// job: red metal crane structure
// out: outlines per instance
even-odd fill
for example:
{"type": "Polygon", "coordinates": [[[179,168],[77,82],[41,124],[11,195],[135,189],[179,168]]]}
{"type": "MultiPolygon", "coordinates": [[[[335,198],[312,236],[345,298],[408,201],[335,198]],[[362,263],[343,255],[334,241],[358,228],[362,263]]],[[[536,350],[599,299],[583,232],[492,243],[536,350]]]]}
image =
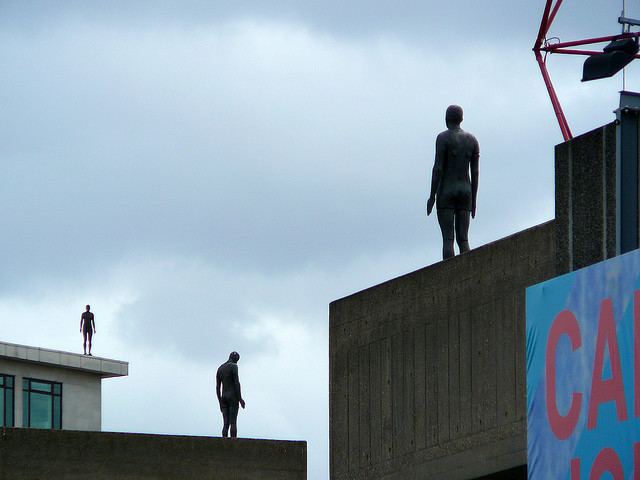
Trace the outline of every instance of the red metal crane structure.
{"type": "MultiPolygon", "coordinates": [[[[640,32],[626,32],[616,35],[564,42],[550,43],[547,34],[564,0],[546,0],[545,6],[539,30],[533,48],[536,60],[540,68],[556,116],[565,141],[572,139],[572,134],[547,70],[546,61],[548,54],[562,54],[591,56],[602,54],[602,51],[576,49],[575,47],[624,39],[640,37],[640,32]]],[[[617,20],[623,25],[636,24],[629,19],[621,17],[617,20]]],[[[640,58],[640,54],[634,57],[640,58]]]]}

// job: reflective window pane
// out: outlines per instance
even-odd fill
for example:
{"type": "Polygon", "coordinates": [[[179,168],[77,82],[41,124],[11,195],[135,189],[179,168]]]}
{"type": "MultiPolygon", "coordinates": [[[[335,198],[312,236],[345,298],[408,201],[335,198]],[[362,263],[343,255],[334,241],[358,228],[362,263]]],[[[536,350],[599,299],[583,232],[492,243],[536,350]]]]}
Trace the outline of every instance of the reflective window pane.
{"type": "Polygon", "coordinates": [[[57,429],[61,429],[61,397],[54,397],[53,421],[53,428],[57,429]]]}
{"type": "Polygon", "coordinates": [[[0,375],[0,386],[4,385],[4,376],[0,375]]]}
{"type": "Polygon", "coordinates": [[[52,428],[52,404],[51,395],[32,392],[30,396],[30,428],[39,428],[48,429],[52,428]]]}
{"type": "Polygon", "coordinates": [[[62,384],[55,382],[49,382],[44,380],[30,379],[24,379],[23,402],[23,427],[48,429],[53,428],[61,429],[62,420],[62,384]]]}
{"type": "Polygon", "coordinates": [[[14,383],[14,380],[12,376],[7,376],[6,379],[6,386],[12,388],[14,383]]]}
{"type": "Polygon", "coordinates": [[[31,388],[32,392],[34,390],[46,392],[51,392],[52,386],[50,383],[44,383],[31,380],[31,388]]]}
{"type": "Polygon", "coordinates": [[[28,379],[23,379],[23,389],[28,390],[29,388],[30,380],[28,379]]]}
{"type": "Polygon", "coordinates": [[[0,388],[0,427],[8,426],[9,425],[5,425],[5,415],[2,414],[5,412],[5,390],[4,388],[0,388]]]}
{"type": "Polygon", "coordinates": [[[14,389],[7,389],[5,397],[6,401],[5,402],[5,426],[12,427],[14,426],[14,389]]]}

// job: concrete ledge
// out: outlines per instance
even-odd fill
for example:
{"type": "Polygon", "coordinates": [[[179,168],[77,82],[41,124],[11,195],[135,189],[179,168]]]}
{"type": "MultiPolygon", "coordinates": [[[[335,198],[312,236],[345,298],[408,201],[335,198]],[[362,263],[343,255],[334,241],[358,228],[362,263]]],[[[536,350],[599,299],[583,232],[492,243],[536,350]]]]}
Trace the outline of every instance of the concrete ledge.
{"type": "Polygon", "coordinates": [[[44,364],[63,368],[67,368],[86,372],[96,374],[103,378],[126,376],[128,375],[128,362],[92,356],[91,357],[73,353],[41,348],[9,343],[5,342],[0,342],[0,358],[35,363],[44,364]]]}
{"type": "Polygon", "coordinates": [[[32,480],[50,478],[70,480],[155,479],[159,480],[182,479],[287,480],[306,480],[307,456],[307,442],[246,439],[228,439],[205,437],[73,431],[58,431],[23,429],[1,429],[0,434],[0,480],[32,480]]]}

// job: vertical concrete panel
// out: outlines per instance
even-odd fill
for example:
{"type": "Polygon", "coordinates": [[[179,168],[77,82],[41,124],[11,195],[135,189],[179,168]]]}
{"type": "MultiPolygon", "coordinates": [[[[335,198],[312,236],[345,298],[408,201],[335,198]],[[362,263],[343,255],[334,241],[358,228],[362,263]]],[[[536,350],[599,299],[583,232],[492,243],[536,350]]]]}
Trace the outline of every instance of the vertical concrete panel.
{"type": "Polygon", "coordinates": [[[472,368],[473,381],[472,386],[472,416],[473,432],[483,431],[495,422],[495,399],[496,385],[494,356],[495,352],[491,350],[493,331],[490,318],[492,314],[492,303],[486,303],[473,309],[472,334],[474,349],[474,356],[472,368]]]}
{"type": "Polygon", "coordinates": [[[604,194],[603,189],[603,162],[602,153],[604,149],[603,142],[603,129],[600,128],[581,136],[578,141],[572,141],[571,150],[571,160],[572,181],[570,194],[572,206],[571,212],[572,216],[573,242],[573,270],[579,269],[597,262],[602,259],[604,248],[604,228],[602,215],[604,194]]]}
{"type": "Polygon", "coordinates": [[[526,419],[526,358],[525,354],[526,350],[526,338],[525,329],[526,325],[525,314],[525,291],[516,293],[514,297],[514,301],[516,336],[515,361],[516,361],[516,400],[515,405],[516,419],[526,419]]]}
{"type": "Polygon", "coordinates": [[[506,424],[516,421],[515,403],[516,398],[516,359],[515,355],[516,343],[516,337],[515,332],[517,319],[515,318],[514,299],[509,296],[498,299],[496,320],[498,324],[496,331],[497,341],[501,348],[497,349],[498,355],[496,367],[497,377],[497,424],[506,424]]]}
{"type": "Polygon", "coordinates": [[[559,274],[571,271],[572,265],[572,247],[573,237],[570,223],[572,219],[571,188],[571,174],[570,167],[571,148],[570,143],[567,142],[556,146],[555,151],[555,208],[556,230],[556,269],[559,274]]]}
{"type": "Polygon", "coordinates": [[[348,372],[349,376],[348,383],[348,402],[349,406],[348,411],[348,443],[349,471],[357,471],[360,466],[359,423],[359,359],[358,350],[354,348],[348,352],[348,372]]]}
{"type": "Polygon", "coordinates": [[[362,345],[359,349],[359,357],[358,361],[360,370],[359,375],[359,409],[358,413],[360,417],[360,423],[359,428],[360,438],[359,442],[360,446],[360,467],[366,467],[370,465],[371,457],[371,409],[369,389],[369,345],[362,345]]]}
{"type": "Polygon", "coordinates": [[[612,123],[575,138],[556,147],[555,173],[556,177],[556,268],[559,274],[587,266],[615,255],[616,233],[615,228],[616,164],[616,125],[612,123]]]}
{"type": "Polygon", "coordinates": [[[365,468],[369,466],[371,457],[370,416],[369,363],[369,345],[364,345],[359,348],[359,409],[358,413],[359,417],[359,427],[360,467],[365,468]]]}
{"type": "Polygon", "coordinates": [[[468,309],[461,312],[459,316],[460,359],[459,369],[460,373],[459,406],[459,429],[460,435],[467,435],[473,431],[472,424],[472,351],[471,319],[470,310],[468,309]]]}
{"type": "Polygon", "coordinates": [[[381,344],[382,378],[381,377],[382,395],[381,402],[382,416],[382,456],[383,460],[389,460],[394,456],[393,443],[393,438],[394,428],[393,424],[392,375],[392,339],[388,337],[383,340],[381,344]]]}
{"type": "MultiPolygon", "coordinates": [[[[490,429],[496,427],[497,401],[497,354],[500,349],[496,340],[496,319],[501,312],[497,309],[499,304],[496,299],[487,304],[488,311],[486,312],[487,345],[485,353],[486,361],[486,388],[483,409],[483,415],[485,419],[485,428],[490,429]]],[[[496,298],[494,293],[491,298],[496,298]]]]}
{"type": "Polygon", "coordinates": [[[415,446],[417,450],[421,450],[425,448],[427,444],[426,437],[426,410],[427,404],[426,389],[427,385],[426,372],[426,357],[425,328],[424,324],[420,323],[416,326],[415,333],[415,343],[414,358],[415,380],[414,388],[415,400],[415,446]]]}
{"type": "Polygon", "coordinates": [[[426,365],[427,374],[426,381],[426,425],[425,434],[427,446],[432,446],[437,444],[439,440],[439,407],[440,409],[439,394],[438,373],[440,369],[438,361],[440,356],[439,341],[436,321],[430,321],[426,326],[426,342],[427,348],[425,353],[427,358],[426,365]]]}
{"type": "Polygon", "coordinates": [[[413,330],[405,330],[403,333],[403,346],[404,388],[403,423],[404,427],[402,441],[404,445],[402,450],[406,452],[411,452],[415,451],[415,394],[414,387],[415,381],[414,358],[414,348],[415,342],[413,330]]]}
{"type": "MultiPolygon", "coordinates": [[[[438,344],[437,369],[438,417],[438,441],[441,443],[448,441],[450,437],[450,432],[449,427],[450,421],[449,416],[450,412],[449,383],[449,347],[448,342],[449,338],[448,329],[448,317],[445,313],[439,315],[438,320],[437,334],[438,344]]],[[[441,299],[446,303],[446,297],[441,299]]]]}
{"type": "Polygon", "coordinates": [[[382,342],[377,341],[370,344],[370,367],[369,371],[370,385],[370,421],[371,464],[376,465],[380,463],[382,458],[382,378],[381,353],[381,346],[382,342]]]}
{"type": "Polygon", "coordinates": [[[605,213],[604,211],[606,226],[606,259],[615,256],[616,246],[616,143],[616,125],[612,123],[605,126],[603,155],[604,159],[604,178],[603,180],[605,192],[605,213]]]}
{"type": "Polygon", "coordinates": [[[450,313],[449,320],[449,386],[449,408],[450,434],[452,438],[457,438],[460,433],[460,348],[459,325],[459,314],[454,313],[455,309],[452,305],[449,309],[450,313]]]}
{"type": "Polygon", "coordinates": [[[404,417],[404,407],[405,403],[404,398],[404,367],[403,362],[404,358],[403,351],[403,337],[401,332],[392,337],[392,393],[393,435],[393,445],[394,455],[402,455],[406,453],[405,445],[403,439],[405,430],[404,417]]]}
{"type": "Polygon", "coordinates": [[[330,370],[330,439],[330,461],[332,478],[339,478],[348,472],[348,435],[349,390],[348,359],[349,343],[352,336],[348,325],[354,325],[341,322],[339,307],[334,303],[330,307],[331,316],[330,329],[330,355],[332,366],[330,370]]]}

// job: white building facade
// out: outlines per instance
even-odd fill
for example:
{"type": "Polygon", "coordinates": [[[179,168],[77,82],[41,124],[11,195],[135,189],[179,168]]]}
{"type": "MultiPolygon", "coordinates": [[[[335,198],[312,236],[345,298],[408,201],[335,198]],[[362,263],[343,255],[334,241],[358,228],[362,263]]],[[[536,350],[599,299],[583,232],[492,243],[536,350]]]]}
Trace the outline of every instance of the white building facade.
{"type": "Polygon", "coordinates": [[[0,342],[0,427],[13,427],[97,431],[101,431],[101,382],[105,378],[128,376],[128,362],[28,346],[0,342]]]}

